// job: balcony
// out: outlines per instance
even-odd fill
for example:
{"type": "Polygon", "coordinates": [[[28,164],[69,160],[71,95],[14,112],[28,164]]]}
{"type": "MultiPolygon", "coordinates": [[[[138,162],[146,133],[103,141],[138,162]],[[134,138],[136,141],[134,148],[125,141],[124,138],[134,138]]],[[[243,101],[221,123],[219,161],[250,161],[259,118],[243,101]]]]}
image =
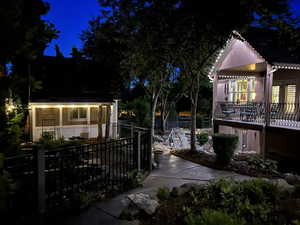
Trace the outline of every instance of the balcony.
{"type": "Polygon", "coordinates": [[[262,102],[249,102],[245,103],[227,102],[217,102],[214,114],[214,119],[233,121],[262,125],[267,124],[265,125],[280,127],[284,127],[300,129],[300,103],[272,103],[267,105],[262,102]],[[268,111],[269,116],[266,115],[268,111]]]}

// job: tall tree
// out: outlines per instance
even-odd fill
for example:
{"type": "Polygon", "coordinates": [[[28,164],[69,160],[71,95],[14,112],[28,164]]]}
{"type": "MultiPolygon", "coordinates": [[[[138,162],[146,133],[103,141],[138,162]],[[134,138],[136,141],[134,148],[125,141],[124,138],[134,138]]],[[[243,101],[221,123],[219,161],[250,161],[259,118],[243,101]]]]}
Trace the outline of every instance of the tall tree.
{"type": "Polygon", "coordinates": [[[144,0],[138,1],[113,1],[99,0],[101,5],[110,9],[110,13],[102,12],[102,23],[98,23],[99,27],[93,32],[97,34],[92,36],[98,39],[106,34],[113,40],[120,44],[123,47],[118,51],[121,53],[119,62],[123,71],[136,81],[143,84],[151,102],[151,123],[152,137],[154,134],[154,127],[156,107],[158,99],[168,79],[175,67],[172,64],[172,43],[170,34],[165,31],[169,29],[171,16],[170,15],[175,8],[175,3],[170,1],[148,1],[144,0]]]}
{"type": "MultiPolygon", "coordinates": [[[[246,30],[250,25],[262,26],[275,29],[286,27],[292,30],[295,23],[289,12],[288,0],[255,0],[251,2],[244,0],[221,1],[217,3],[213,1],[206,1],[205,5],[198,1],[190,0],[166,0],[162,1],[152,0],[99,0],[100,5],[109,11],[103,11],[97,27],[93,32],[95,33],[90,40],[96,40],[104,34],[124,47],[118,50],[122,53],[120,61],[123,69],[128,73],[144,83],[151,98],[152,112],[152,135],[154,131],[154,118],[157,101],[166,85],[173,68],[178,68],[188,83],[189,96],[191,101],[192,122],[191,131],[191,150],[196,150],[196,116],[198,104],[201,80],[205,77],[217,54],[233,30],[246,30]],[[111,28],[109,32],[105,31],[107,27],[111,28]]],[[[96,47],[89,44],[91,48],[96,47]]]]}
{"type": "Polygon", "coordinates": [[[176,37],[178,45],[178,62],[183,73],[189,81],[189,95],[191,102],[191,112],[192,116],[191,133],[191,150],[196,151],[196,118],[199,96],[201,80],[208,74],[208,71],[215,59],[218,52],[223,46],[233,30],[244,31],[252,25],[262,26],[268,29],[279,29],[282,31],[286,28],[293,30],[297,21],[290,14],[288,4],[289,0],[263,1],[257,0],[253,2],[235,0],[218,2],[217,4],[213,1],[207,1],[205,6],[192,0],[182,0],[179,8],[176,25],[176,37]]]}
{"type": "Polygon", "coordinates": [[[5,102],[9,95],[8,89],[12,86],[12,81],[18,81],[25,77],[29,77],[30,67],[28,63],[30,59],[31,59],[37,55],[42,54],[47,45],[52,39],[56,37],[57,33],[53,25],[41,19],[41,16],[47,13],[49,9],[49,4],[44,2],[41,0],[11,0],[9,1],[1,1],[0,6],[0,25],[1,29],[0,42],[0,47],[1,51],[0,58],[0,66],[3,72],[0,78],[1,87],[0,96],[0,115],[1,119],[0,130],[0,146],[2,146],[1,151],[5,151],[11,143],[10,142],[9,133],[6,119],[5,102]],[[12,67],[12,75],[8,77],[6,68],[8,63],[11,63],[12,67]],[[22,73],[20,69],[26,67],[26,74],[22,73]]]}

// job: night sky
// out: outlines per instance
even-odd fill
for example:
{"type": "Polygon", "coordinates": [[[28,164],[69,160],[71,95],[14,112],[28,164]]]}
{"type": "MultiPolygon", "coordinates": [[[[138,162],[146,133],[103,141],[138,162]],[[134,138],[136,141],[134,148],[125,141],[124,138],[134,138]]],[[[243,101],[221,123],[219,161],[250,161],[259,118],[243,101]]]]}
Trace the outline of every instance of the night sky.
{"type": "MultiPolygon", "coordinates": [[[[80,32],[88,27],[88,21],[99,14],[99,10],[100,8],[97,0],[45,0],[51,4],[51,8],[48,14],[43,18],[55,24],[56,28],[60,31],[59,38],[51,42],[51,43],[44,53],[47,55],[55,55],[54,46],[56,44],[58,44],[61,50],[66,57],[70,56],[71,48],[74,46],[80,48],[82,44],[80,38],[80,32]]],[[[291,0],[291,8],[293,13],[300,16],[300,0],[291,0]]]]}

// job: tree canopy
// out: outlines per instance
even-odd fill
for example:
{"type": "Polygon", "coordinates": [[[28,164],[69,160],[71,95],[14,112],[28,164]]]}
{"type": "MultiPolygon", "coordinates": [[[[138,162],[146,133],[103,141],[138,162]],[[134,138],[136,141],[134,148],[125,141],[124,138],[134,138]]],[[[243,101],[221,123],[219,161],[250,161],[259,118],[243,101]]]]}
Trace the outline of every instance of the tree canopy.
{"type": "Polygon", "coordinates": [[[47,45],[52,39],[57,37],[58,32],[55,28],[54,25],[42,19],[41,16],[47,13],[49,9],[50,5],[42,0],[10,0],[8,1],[1,1],[0,6],[0,25],[1,29],[0,42],[0,48],[1,52],[0,57],[0,69],[1,73],[0,78],[0,145],[4,147],[0,151],[8,151],[18,144],[16,140],[14,139],[17,135],[7,121],[10,118],[5,109],[6,98],[10,97],[10,93],[18,94],[17,93],[24,95],[24,92],[19,92],[20,87],[26,87],[29,79],[28,70],[24,70],[24,67],[28,68],[28,61],[37,56],[42,54],[47,45]],[[10,76],[8,76],[7,66],[10,62],[11,68],[10,76]],[[15,92],[9,92],[13,87],[15,92]],[[28,71],[25,73],[20,71],[28,71]]]}
{"type": "MultiPolygon", "coordinates": [[[[94,25],[84,40],[87,51],[94,48],[95,56],[106,58],[105,49],[108,45],[98,45],[105,39],[105,43],[113,42],[120,47],[116,51],[118,58],[116,62],[120,65],[120,69],[128,75],[142,81],[150,96],[152,108],[152,115],[154,115],[157,99],[167,84],[172,70],[179,69],[180,75],[184,77],[183,81],[189,93],[193,117],[195,120],[197,108],[201,81],[207,74],[210,67],[214,61],[218,52],[223,46],[233,30],[244,31],[253,26],[276,30],[282,34],[287,33],[292,34],[298,21],[292,15],[289,9],[289,0],[257,0],[251,1],[243,0],[221,1],[205,1],[205,5],[202,1],[186,0],[98,0],[103,9],[99,17],[90,23],[94,25]]],[[[192,143],[195,142],[195,121],[192,122],[192,143]]]]}

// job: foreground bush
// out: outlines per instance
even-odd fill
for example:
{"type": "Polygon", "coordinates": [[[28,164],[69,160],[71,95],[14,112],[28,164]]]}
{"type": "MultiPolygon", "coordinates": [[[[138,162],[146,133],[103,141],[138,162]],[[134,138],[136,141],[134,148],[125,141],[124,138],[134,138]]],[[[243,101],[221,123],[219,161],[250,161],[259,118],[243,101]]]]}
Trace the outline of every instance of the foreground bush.
{"type": "Polygon", "coordinates": [[[221,164],[225,165],[229,164],[232,158],[238,142],[238,136],[235,135],[218,133],[212,135],[213,144],[213,148],[216,155],[217,162],[221,164]]]}
{"type": "Polygon", "coordinates": [[[197,134],[197,140],[198,142],[201,146],[207,143],[209,139],[208,133],[199,133],[201,134],[197,134]]]}
{"type": "MultiPolygon", "coordinates": [[[[280,204],[280,199],[285,195],[278,190],[277,186],[264,180],[257,179],[255,180],[244,181],[240,183],[226,180],[220,180],[205,187],[207,188],[189,193],[193,203],[190,207],[193,214],[204,214],[207,221],[212,221],[212,214],[215,214],[214,219],[218,222],[217,218],[222,217],[228,221],[230,221],[229,214],[235,222],[234,218],[239,218],[245,220],[247,224],[265,225],[268,224],[285,224],[286,222],[285,218],[277,211],[280,204]],[[203,213],[203,207],[214,210],[223,211],[225,215],[220,214],[220,212],[215,212],[203,213]]],[[[206,223],[209,224],[218,224],[216,223],[206,223]]],[[[244,224],[241,221],[240,219],[240,224],[244,224]]],[[[228,223],[220,223],[224,225],[228,223]]],[[[237,223],[232,222],[233,225],[237,223]]],[[[204,223],[197,223],[200,225],[204,223]]]]}
{"type": "Polygon", "coordinates": [[[190,215],[185,218],[187,225],[244,225],[245,223],[246,222],[242,219],[236,218],[225,213],[220,211],[213,210],[209,210],[205,209],[202,214],[201,216],[196,216],[190,215]]]}
{"type": "Polygon", "coordinates": [[[298,208],[293,206],[285,206],[298,201],[300,194],[298,189],[290,190],[284,189],[271,182],[260,179],[253,179],[240,182],[231,180],[220,180],[212,182],[208,184],[200,185],[187,185],[180,187],[182,190],[181,194],[175,195],[171,195],[165,200],[161,200],[159,209],[150,219],[149,217],[139,218],[143,225],[176,225],[180,224],[185,225],[273,225],[296,225],[295,221],[299,218],[298,208]]]}

